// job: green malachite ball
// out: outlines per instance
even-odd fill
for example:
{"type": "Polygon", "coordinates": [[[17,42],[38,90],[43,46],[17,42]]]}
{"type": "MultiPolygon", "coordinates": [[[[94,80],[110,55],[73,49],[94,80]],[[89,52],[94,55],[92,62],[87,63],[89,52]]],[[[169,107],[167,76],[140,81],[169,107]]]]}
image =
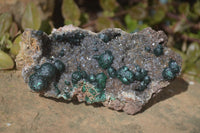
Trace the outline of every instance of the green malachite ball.
{"type": "Polygon", "coordinates": [[[37,74],[38,73],[36,73],[32,74],[29,78],[29,80],[28,84],[31,89],[36,92],[40,92],[46,89],[47,89],[48,84],[46,78],[42,76],[37,74]]]}
{"type": "Polygon", "coordinates": [[[135,79],[139,81],[142,81],[144,77],[140,72],[136,71],[135,74],[135,79]]]}
{"type": "Polygon", "coordinates": [[[110,77],[115,78],[117,76],[117,72],[115,68],[111,67],[110,66],[107,70],[108,73],[110,77]]]}
{"type": "Polygon", "coordinates": [[[146,76],[148,72],[146,70],[142,68],[140,72],[143,76],[146,76]]]}
{"type": "Polygon", "coordinates": [[[70,82],[69,81],[65,81],[65,84],[69,86],[70,84],[70,82]]]}
{"type": "Polygon", "coordinates": [[[84,38],[85,36],[83,33],[79,32],[75,34],[75,38],[78,38],[80,40],[84,38]]]}
{"type": "Polygon", "coordinates": [[[159,44],[158,44],[156,48],[155,47],[153,51],[156,56],[164,55],[163,54],[163,46],[159,44]]]}
{"type": "Polygon", "coordinates": [[[122,66],[124,67],[119,68],[117,72],[117,76],[119,79],[123,84],[127,84],[127,85],[133,82],[134,80],[134,73],[133,72],[129,70],[127,66],[122,66]]]}
{"type": "Polygon", "coordinates": [[[146,82],[147,86],[151,81],[150,77],[149,76],[145,76],[143,80],[145,84],[146,82]]]}
{"type": "Polygon", "coordinates": [[[104,33],[100,33],[98,36],[102,41],[106,43],[110,41],[111,39],[108,35],[104,33]]]}
{"type": "Polygon", "coordinates": [[[62,61],[58,60],[57,59],[54,63],[55,66],[59,72],[60,73],[64,72],[65,70],[65,65],[62,61]]]}
{"type": "Polygon", "coordinates": [[[147,52],[151,52],[151,48],[148,46],[146,46],[145,49],[147,52]]]}
{"type": "Polygon", "coordinates": [[[140,83],[140,84],[136,90],[139,91],[143,91],[147,88],[147,84],[143,81],[141,82],[140,83]]]}
{"type": "Polygon", "coordinates": [[[49,63],[46,63],[42,64],[40,68],[37,70],[36,71],[37,74],[49,79],[53,79],[51,78],[55,77],[56,73],[56,68],[53,64],[49,63]]]}
{"type": "Polygon", "coordinates": [[[171,80],[175,78],[175,74],[173,73],[171,68],[168,67],[164,69],[162,73],[163,78],[167,80],[171,80]]]}
{"type": "Polygon", "coordinates": [[[97,60],[100,67],[104,69],[106,69],[110,67],[113,62],[114,58],[111,51],[108,50],[106,51],[102,54],[101,54],[97,60]]]}
{"type": "Polygon", "coordinates": [[[88,75],[86,72],[87,71],[80,71],[82,78],[87,79],[88,75]]]}
{"type": "Polygon", "coordinates": [[[76,71],[72,73],[72,78],[71,76],[72,80],[72,83],[75,84],[83,78],[81,72],[80,71],[76,71]]]}
{"type": "Polygon", "coordinates": [[[98,87],[101,91],[102,90],[106,87],[106,83],[107,77],[104,73],[99,73],[96,75],[97,89],[98,87]]]}
{"type": "Polygon", "coordinates": [[[135,80],[142,81],[143,80],[146,75],[147,77],[147,73],[148,73],[145,69],[141,68],[138,66],[136,66],[136,72],[134,73],[135,75],[135,80]]]}
{"type": "Polygon", "coordinates": [[[89,75],[88,78],[89,82],[93,83],[94,82],[96,81],[96,76],[93,74],[89,75]]]}
{"type": "Polygon", "coordinates": [[[177,62],[173,60],[170,60],[168,66],[169,64],[169,68],[171,68],[172,72],[175,73],[179,73],[180,71],[180,66],[178,66],[177,62]]]}
{"type": "Polygon", "coordinates": [[[61,49],[59,53],[59,56],[62,57],[66,54],[65,53],[64,49],[61,49]]]}

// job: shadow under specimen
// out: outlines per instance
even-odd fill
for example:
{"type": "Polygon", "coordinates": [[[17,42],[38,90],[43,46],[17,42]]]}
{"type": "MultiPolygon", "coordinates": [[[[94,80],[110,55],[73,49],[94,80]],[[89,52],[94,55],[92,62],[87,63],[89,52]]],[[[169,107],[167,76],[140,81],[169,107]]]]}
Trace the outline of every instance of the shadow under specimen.
{"type": "Polygon", "coordinates": [[[142,113],[143,112],[155,104],[165,100],[181,93],[187,91],[188,87],[189,84],[183,79],[181,78],[177,78],[172,82],[171,83],[171,84],[163,89],[160,93],[155,96],[153,96],[150,100],[142,109],[139,113],[142,113]]]}

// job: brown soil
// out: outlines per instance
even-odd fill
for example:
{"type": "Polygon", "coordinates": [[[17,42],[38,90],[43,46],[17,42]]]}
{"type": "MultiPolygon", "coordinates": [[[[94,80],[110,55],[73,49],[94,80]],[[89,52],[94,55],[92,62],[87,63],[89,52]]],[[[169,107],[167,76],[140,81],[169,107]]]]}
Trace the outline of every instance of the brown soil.
{"type": "Polygon", "coordinates": [[[75,133],[79,132],[84,133],[93,133],[98,132],[107,133],[114,132],[129,133],[127,132],[136,133],[152,133],[177,133],[179,132],[200,133],[200,84],[196,83],[188,86],[188,83],[184,80],[179,78],[172,82],[173,83],[157,96],[152,99],[145,107],[143,111],[133,116],[125,114],[124,112],[120,112],[114,111],[102,106],[100,107],[88,106],[83,103],[79,104],[70,102],[68,103],[62,100],[49,99],[42,97],[35,93],[30,92],[27,86],[22,79],[20,71],[12,71],[8,72],[0,72],[0,132],[5,133],[68,133],[66,132],[75,133]]]}

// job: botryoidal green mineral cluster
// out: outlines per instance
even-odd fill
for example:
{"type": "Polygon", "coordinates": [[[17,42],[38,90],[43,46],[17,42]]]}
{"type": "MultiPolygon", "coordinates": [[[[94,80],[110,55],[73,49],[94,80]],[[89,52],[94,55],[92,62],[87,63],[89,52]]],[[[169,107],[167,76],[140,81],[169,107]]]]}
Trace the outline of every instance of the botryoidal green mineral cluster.
{"type": "Polygon", "coordinates": [[[103,105],[115,110],[122,110],[129,114],[134,114],[140,111],[145,104],[155,95],[163,89],[180,74],[182,58],[166,46],[167,42],[167,36],[161,31],[156,32],[150,28],[147,28],[139,32],[133,33],[128,33],[116,28],[106,29],[98,33],[95,33],[75,27],[71,25],[67,25],[58,29],[54,29],[50,35],[43,32],[29,29],[25,30],[22,37],[21,49],[16,59],[17,67],[22,69],[22,75],[25,81],[33,92],[37,92],[46,97],[62,98],[68,101],[76,99],[80,102],[84,102],[88,104],[102,103],[103,105]]]}

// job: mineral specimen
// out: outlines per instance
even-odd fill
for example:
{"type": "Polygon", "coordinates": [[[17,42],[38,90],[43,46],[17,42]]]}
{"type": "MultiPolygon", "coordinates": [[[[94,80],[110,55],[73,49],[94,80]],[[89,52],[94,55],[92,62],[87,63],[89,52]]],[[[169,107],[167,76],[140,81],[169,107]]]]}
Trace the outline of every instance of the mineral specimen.
{"type": "Polygon", "coordinates": [[[176,77],[180,75],[181,67],[181,57],[171,50],[166,46],[167,40],[167,36],[161,31],[156,32],[150,28],[147,28],[139,32],[133,33],[128,33],[116,28],[103,30],[99,33],[95,33],[69,25],[53,30],[51,34],[49,35],[41,31],[37,31],[29,29],[24,31],[21,44],[21,49],[16,59],[17,65],[18,68],[22,68],[22,75],[25,81],[29,86],[32,91],[37,92],[46,97],[63,98],[69,101],[75,98],[80,102],[85,102],[88,104],[102,103],[103,105],[115,110],[122,110],[129,114],[134,114],[140,111],[145,104],[155,95],[163,89],[176,77]]]}

